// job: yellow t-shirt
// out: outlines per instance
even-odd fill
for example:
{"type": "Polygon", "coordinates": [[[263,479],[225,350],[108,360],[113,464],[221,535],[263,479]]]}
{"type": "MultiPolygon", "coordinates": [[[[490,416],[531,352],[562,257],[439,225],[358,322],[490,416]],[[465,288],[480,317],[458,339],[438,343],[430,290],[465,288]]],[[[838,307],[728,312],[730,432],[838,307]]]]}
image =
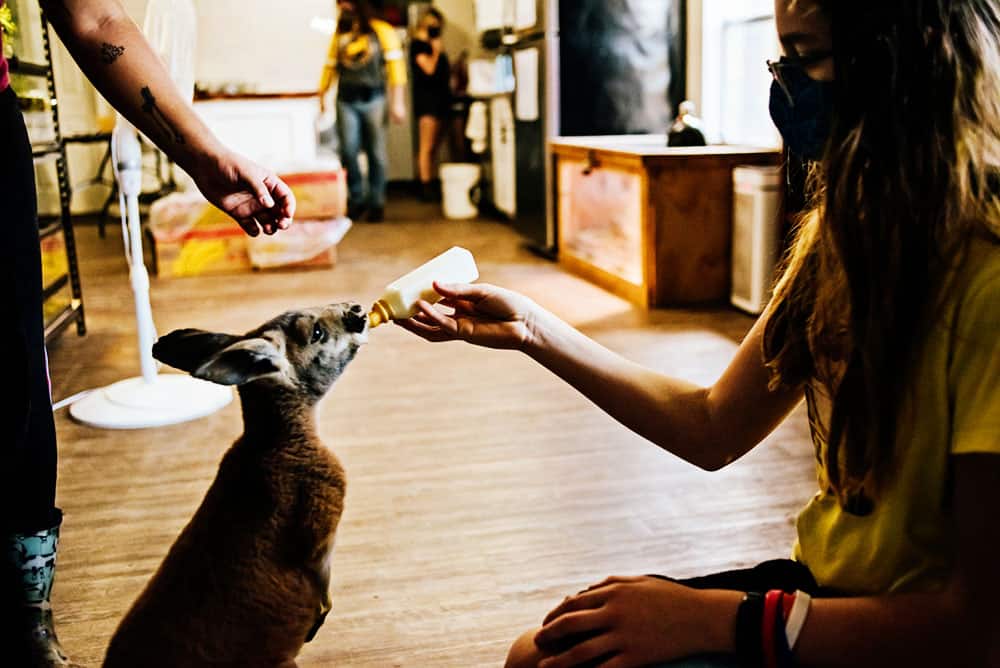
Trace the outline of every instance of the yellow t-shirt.
{"type": "MultiPolygon", "coordinates": [[[[970,453],[1000,454],[1000,244],[976,238],[956,273],[938,317],[920,350],[918,368],[903,403],[897,430],[897,473],[864,515],[850,513],[842,509],[835,496],[821,489],[798,516],[794,557],[809,567],[819,584],[854,595],[935,589],[949,579],[955,559],[954,517],[950,504],[952,456],[970,453]]],[[[813,440],[819,454],[823,453],[830,410],[830,397],[821,383],[811,383],[806,392],[813,440]]],[[[824,480],[821,455],[817,463],[819,479],[824,480]]]]}
{"type": "MultiPolygon", "coordinates": [[[[379,19],[371,19],[370,24],[385,60],[386,82],[389,86],[404,85],[407,81],[407,70],[401,43],[392,25],[379,19]]],[[[364,34],[358,35],[355,40],[346,45],[342,44],[340,33],[334,33],[328,52],[328,57],[321,74],[319,89],[321,94],[326,92],[333,82],[337,69],[340,51],[344,50],[349,54],[368,49],[370,35],[364,34]]]]}

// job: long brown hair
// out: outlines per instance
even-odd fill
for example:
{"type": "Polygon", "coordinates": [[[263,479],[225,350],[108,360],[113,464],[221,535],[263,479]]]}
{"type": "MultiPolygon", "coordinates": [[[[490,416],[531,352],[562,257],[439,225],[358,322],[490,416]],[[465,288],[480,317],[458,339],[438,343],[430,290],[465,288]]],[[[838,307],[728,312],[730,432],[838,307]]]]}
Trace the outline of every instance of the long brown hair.
{"type": "Polygon", "coordinates": [[[971,234],[984,233],[995,241],[1000,240],[1000,211],[995,180],[1000,159],[1000,19],[997,0],[816,0],[831,21],[835,76],[831,131],[823,159],[810,167],[810,209],[801,217],[795,239],[765,317],[764,358],[772,373],[772,385],[796,386],[815,378],[824,385],[833,401],[824,460],[828,484],[844,503],[863,488],[875,494],[891,475],[900,405],[917,354],[953,270],[971,234]]]}

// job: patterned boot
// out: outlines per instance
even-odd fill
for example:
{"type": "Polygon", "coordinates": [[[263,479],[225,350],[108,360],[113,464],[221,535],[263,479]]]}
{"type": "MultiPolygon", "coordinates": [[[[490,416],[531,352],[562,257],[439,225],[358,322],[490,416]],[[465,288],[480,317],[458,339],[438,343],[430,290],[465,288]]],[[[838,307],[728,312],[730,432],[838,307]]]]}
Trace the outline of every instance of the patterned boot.
{"type": "Polygon", "coordinates": [[[54,575],[61,517],[59,512],[57,524],[52,528],[29,534],[14,534],[3,537],[2,554],[5,558],[15,591],[14,595],[21,602],[13,601],[18,609],[14,613],[19,618],[18,627],[6,629],[13,632],[23,646],[21,653],[30,668],[70,667],[77,666],[69,661],[62,649],[55,633],[51,605],[49,601],[54,575]]]}

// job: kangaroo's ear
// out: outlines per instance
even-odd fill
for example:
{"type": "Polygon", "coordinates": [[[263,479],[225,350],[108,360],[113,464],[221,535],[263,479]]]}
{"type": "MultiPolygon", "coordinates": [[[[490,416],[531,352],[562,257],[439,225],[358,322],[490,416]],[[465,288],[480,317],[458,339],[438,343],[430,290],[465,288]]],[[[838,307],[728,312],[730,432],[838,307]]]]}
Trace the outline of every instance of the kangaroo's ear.
{"type": "Polygon", "coordinates": [[[224,385],[241,385],[265,376],[282,370],[287,363],[284,357],[271,341],[261,338],[251,338],[237,341],[219,352],[192,372],[193,376],[224,385]]]}
{"type": "Polygon", "coordinates": [[[192,373],[224,349],[242,339],[242,337],[226,334],[216,333],[195,329],[181,329],[172,332],[160,338],[153,346],[153,356],[158,360],[170,366],[187,372],[192,373]]]}

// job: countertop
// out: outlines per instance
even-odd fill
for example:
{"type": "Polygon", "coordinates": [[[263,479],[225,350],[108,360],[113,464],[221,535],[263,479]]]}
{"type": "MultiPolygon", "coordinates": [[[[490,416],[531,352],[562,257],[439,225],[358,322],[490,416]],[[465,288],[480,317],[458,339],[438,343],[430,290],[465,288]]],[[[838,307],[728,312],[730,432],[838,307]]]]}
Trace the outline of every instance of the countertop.
{"type": "Polygon", "coordinates": [[[319,93],[313,91],[289,92],[249,92],[225,93],[210,93],[203,91],[196,91],[194,99],[196,102],[203,101],[244,101],[317,98],[319,93]]]}
{"type": "Polygon", "coordinates": [[[692,157],[738,155],[770,153],[778,155],[779,149],[771,147],[728,145],[712,145],[697,147],[668,147],[666,134],[647,134],[643,135],[621,135],[557,137],[550,140],[550,146],[554,149],[569,149],[573,152],[581,150],[641,158],[654,157],[692,157]]]}

